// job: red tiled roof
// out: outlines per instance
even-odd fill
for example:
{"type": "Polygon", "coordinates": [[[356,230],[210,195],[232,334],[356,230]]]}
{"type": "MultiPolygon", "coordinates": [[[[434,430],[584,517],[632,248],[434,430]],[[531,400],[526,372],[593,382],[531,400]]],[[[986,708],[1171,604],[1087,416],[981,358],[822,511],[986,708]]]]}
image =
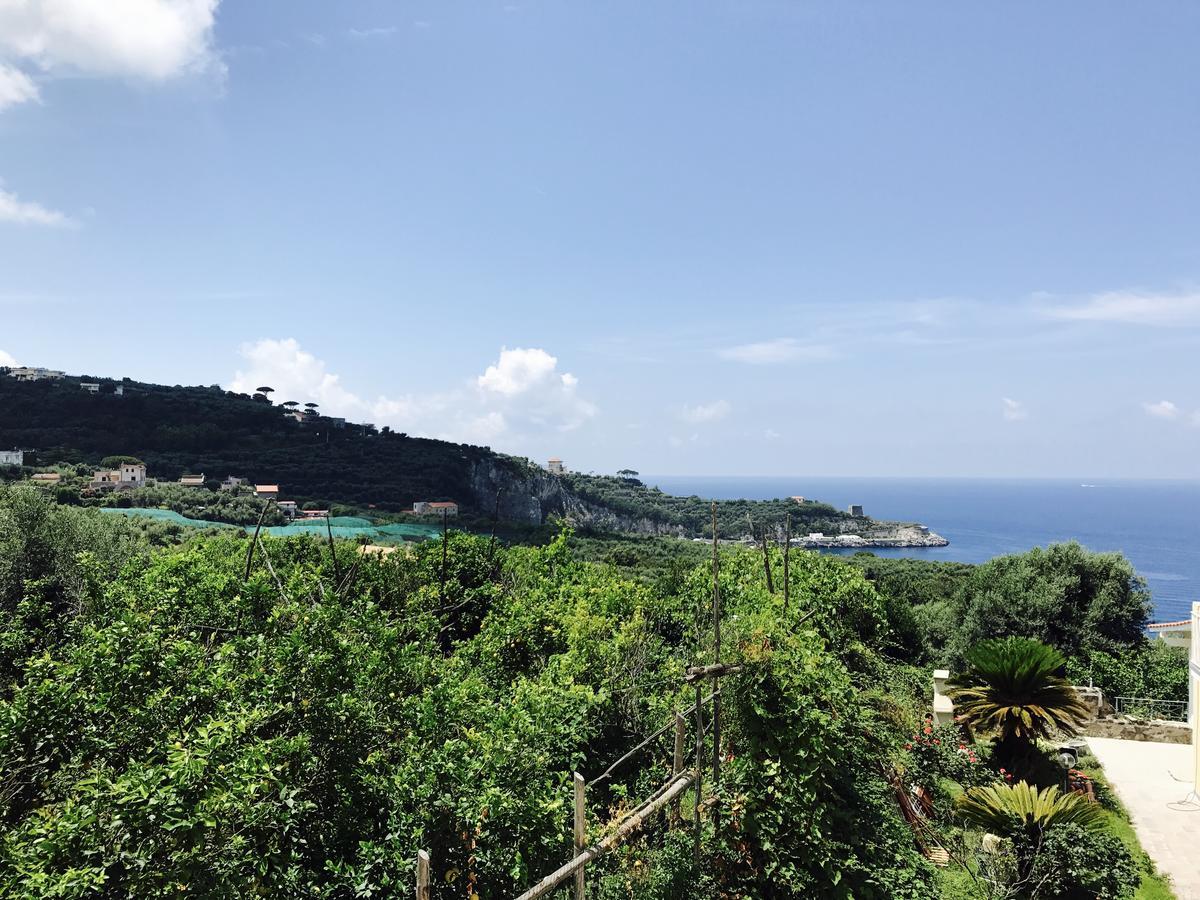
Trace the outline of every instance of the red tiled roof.
{"type": "Polygon", "coordinates": [[[1191,625],[1191,619],[1183,620],[1169,622],[1151,623],[1146,626],[1149,629],[1155,629],[1179,627],[1191,625]]]}

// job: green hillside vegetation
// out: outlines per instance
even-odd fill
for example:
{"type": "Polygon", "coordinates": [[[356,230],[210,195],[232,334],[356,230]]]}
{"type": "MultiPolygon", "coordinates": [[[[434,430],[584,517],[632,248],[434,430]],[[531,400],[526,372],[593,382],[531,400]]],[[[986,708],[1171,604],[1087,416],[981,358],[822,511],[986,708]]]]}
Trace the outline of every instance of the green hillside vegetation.
{"type": "MultiPolygon", "coordinates": [[[[656,488],[648,487],[637,478],[602,476],[570,472],[563,477],[575,494],[630,516],[681,526],[690,534],[712,535],[711,501],[697,496],[684,497],[667,494],[656,488]]],[[[782,540],[784,524],[790,517],[794,536],[820,531],[838,532],[848,523],[870,524],[870,519],[856,519],[824,503],[810,501],[800,504],[787,497],[768,501],[726,500],[718,502],[718,528],[721,535],[727,537],[749,535],[752,522],[757,536],[766,526],[771,540],[782,540]]]]}
{"type": "MultiPolygon", "coordinates": [[[[0,895],[16,897],[356,897],[412,895],[415,851],[431,852],[435,897],[510,898],[571,857],[571,772],[592,780],[693,701],[684,668],[713,662],[710,548],[690,542],[557,536],[541,547],[519,547],[457,532],[385,557],[359,554],[354,542],[266,537],[246,572],[249,538],[235,529],[186,537],[175,546],[157,547],[122,517],[55,504],[48,491],[20,485],[0,489],[0,895]]],[[[871,561],[793,551],[785,610],[780,551],[770,553],[777,591],[768,592],[759,551],[724,547],[720,557],[722,660],[746,667],[724,681],[720,802],[704,809],[699,857],[692,854],[692,793],[684,795],[680,822],[657,816],[619,849],[589,866],[589,896],[598,899],[975,897],[984,858],[968,851],[979,835],[953,811],[956,793],[1004,780],[991,760],[990,737],[927,727],[929,670],[910,666],[901,632],[908,601],[884,595],[865,575],[871,561]],[[907,826],[899,800],[913,784],[927,786],[938,844],[960,848],[955,865],[940,876],[918,851],[931,837],[907,826]]],[[[606,833],[605,823],[649,795],[670,775],[670,729],[587,793],[593,842],[606,833]]],[[[1068,893],[1101,877],[1126,895],[1151,875],[1130,865],[1104,872],[1112,841],[1049,833],[1038,864],[1068,893]]],[[[1104,626],[1080,646],[1102,642],[1117,655],[1140,648],[1104,626]]],[[[1050,565],[1034,565],[1036,583],[1061,579],[1050,565]]],[[[1051,556],[1059,565],[1076,560],[1072,551],[1051,556]]]]}
{"type": "Polygon", "coordinates": [[[362,506],[376,504],[380,510],[400,511],[416,500],[468,498],[470,465],[475,459],[495,459],[502,465],[516,465],[482,447],[451,444],[358,426],[337,427],[327,418],[303,425],[286,416],[278,406],[213,387],[171,387],[125,381],[123,397],[107,392],[92,394],[78,389],[79,379],[23,383],[0,376],[0,446],[31,448],[38,452],[25,462],[47,466],[62,462],[98,464],[103,457],[129,453],[145,461],[153,477],[174,482],[182,475],[203,473],[218,480],[231,474],[285,486],[294,499],[362,506]]]}

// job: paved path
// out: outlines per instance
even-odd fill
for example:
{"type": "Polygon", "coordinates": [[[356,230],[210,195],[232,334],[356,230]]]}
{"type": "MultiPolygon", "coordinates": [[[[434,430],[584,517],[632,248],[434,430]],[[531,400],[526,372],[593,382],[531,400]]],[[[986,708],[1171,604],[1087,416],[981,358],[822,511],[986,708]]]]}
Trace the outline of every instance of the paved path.
{"type": "Polygon", "coordinates": [[[1162,873],[1170,875],[1178,900],[1200,900],[1200,805],[1192,803],[1179,808],[1179,804],[1193,791],[1191,745],[1174,744],[1088,737],[1087,742],[1104,769],[1107,779],[1129,812],[1132,823],[1144,848],[1162,873]]]}

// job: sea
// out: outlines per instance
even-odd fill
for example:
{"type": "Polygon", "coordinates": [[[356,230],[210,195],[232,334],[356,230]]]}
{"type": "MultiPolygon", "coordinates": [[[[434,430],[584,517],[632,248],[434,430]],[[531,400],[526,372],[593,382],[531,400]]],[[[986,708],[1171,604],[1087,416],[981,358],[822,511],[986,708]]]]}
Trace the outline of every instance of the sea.
{"type": "Polygon", "coordinates": [[[1093,551],[1121,551],[1145,580],[1153,596],[1156,621],[1190,618],[1191,601],[1200,599],[1200,481],[1136,480],[1056,480],[791,477],[645,476],[642,480],[672,494],[717,499],[769,499],[799,495],[845,509],[851,504],[861,504],[868,517],[922,523],[951,542],[946,548],[876,548],[876,555],[979,563],[996,556],[1074,539],[1093,551]]]}

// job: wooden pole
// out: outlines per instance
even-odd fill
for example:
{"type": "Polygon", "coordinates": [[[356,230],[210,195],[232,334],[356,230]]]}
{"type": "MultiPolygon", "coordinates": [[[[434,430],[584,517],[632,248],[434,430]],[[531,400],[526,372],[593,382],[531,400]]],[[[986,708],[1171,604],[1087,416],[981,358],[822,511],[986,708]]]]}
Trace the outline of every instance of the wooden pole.
{"type": "MultiPolygon", "coordinates": [[[[684,761],[684,746],[686,723],[684,716],[679,711],[675,711],[674,751],[672,773],[672,778],[676,777],[683,771],[684,761]]],[[[677,820],[679,816],[679,804],[677,800],[673,807],[673,818],[677,820]]]]}
{"type": "Polygon", "coordinates": [[[790,596],[790,586],[789,563],[791,541],[790,518],[790,513],[786,516],[785,525],[785,541],[783,561],[784,594],[783,615],[785,621],[788,608],[790,596]]]}
{"type": "Polygon", "coordinates": [[[695,761],[696,765],[694,782],[695,788],[694,819],[694,859],[699,863],[702,833],[701,828],[702,775],[703,761],[703,708],[701,690],[701,681],[696,681],[696,707],[695,761]]]}
{"type": "MultiPolygon", "coordinates": [[[[713,543],[713,581],[712,604],[714,650],[714,663],[719,666],[721,662],[721,611],[719,577],[718,529],[717,506],[714,501],[712,508],[714,538],[713,543]]],[[[713,776],[714,792],[719,789],[720,774],[721,705],[719,692],[720,684],[719,675],[714,680],[713,719],[713,776]]],[[[768,563],[767,570],[768,586],[770,589],[770,568],[768,563]]]]}
{"type": "Polygon", "coordinates": [[[431,900],[430,863],[430,857],[428,851],[420,850],[417,855],[416,900],[431,900]]]}
{"type": "Polygon", "coordinates": [[[685,774],[667,783],[628,816],[621,820],[615,832],[609,835],[567,863],[543,878],[535,885],[520,895],[515,900],[535,900],[548,895],[574,874],[576,870],[613,849],[631,834],[644,825],[648,817],[665,806],[675,802],[694,783],[691,774],[685,774]]]}
{"type": "Polygon", "coordinates": [[[448,557],[448,510],[442,509],[442,553],[441,576],[441,588],[440,597],[443,603],[445,600],[445,593],[447,573],[448,557]]]}
{"type": "Polygon", "coordinates": [[[764,524],[761,534],[761,546],[763,557],[763,563],[767,588],[769,593],[774,594],[775,590],[774,588],[772,571],[769,556],[769,543],[767,526],[764,524]]]}
{"type": "MultiPolygon", "coordinates": [[[[586,823],[585,782],[582,776],[577,772],[573,776],[574,786],[574,835],[575,857],[581,856],[586,848],[586,823]]],[[[585,868],[581,865],[574,874],[574,900],[585,900],[585,868]]]]}
{"type": "Polygon", "coordinates": [[[269,501],[264,501],[256,527],[248,550],[245,569],[244,581],[248,582],[251,573],[254,551],[258,543],[259,536],[266,513],[269,507],[269,501]]]}

